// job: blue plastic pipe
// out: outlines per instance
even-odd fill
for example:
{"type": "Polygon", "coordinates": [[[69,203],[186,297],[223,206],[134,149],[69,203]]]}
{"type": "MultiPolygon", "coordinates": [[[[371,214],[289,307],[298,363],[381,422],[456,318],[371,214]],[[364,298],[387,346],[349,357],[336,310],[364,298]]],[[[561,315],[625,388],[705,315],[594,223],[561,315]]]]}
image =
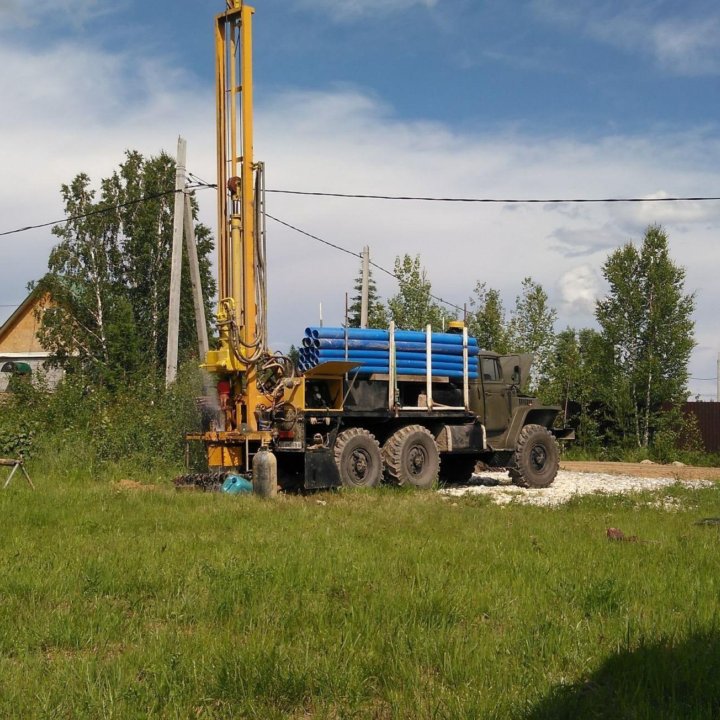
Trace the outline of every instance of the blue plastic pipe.
{"type": "MultiPolygon", "coordinates": [[[[351,340],[347,341],[347,348],[359,350],[389,351],[389,342],[378,340],[351,340]]],[[[433,354],[440,353],[462,355],[463,350],[462,345],[451,344],[447,343],[433,342],[431,348],[433,354]]],[[[425,343],[406,341],[399,341],[395,343],[396,352],[413,352],[426,353],[427,348],[425,343]]],[[[316,349],[329,349],[344,350],[346,346],[344,340],[320,338],[312,341],[316,349]]],[[[468,355],[475,356],[480,352],[477,346],[468,347],[468,355]]]]}
{"type": "MultiPolygon", "coordinates": [[[[389,352],[378,350],[365,350],[349,349],[347,353],[348,359],[362,360],[367,359],[380,359],[389,360],[389,352]]],[[[336,349],[317,349],[314,353],[310,352],[304,357],[330,359],[343,359],[347,356],[344,350],[336,349]]],[[[462,364],[463,360],[463,354],[432,353],[432,361],[448,362],[462,364]]],[[[426,357],[425,353],[420,353],[403,351],[396,353],[396,361],[409,360],[415,361],[420,360],[425,361],[426,357]]],[[[476,361],[474,355],[469,358],[469,365],[476,361]]]]}
{"type": "MultiPolygon", "coordinates": [[[[389,331],[380,329],[342,328],[320,327],[312,326],[305,329],[305,337],[319,339],[343,339],[347,336],[351,340],[360,339],[389,341],[389,331]]],[[[396,330],[395,335],[396,341],[426,342],[426,332],[419,331],[396,330]]],[[[463,338],[461,334],[453,333],[431,333],[431,341],[452,344],[463,345],[463,338]]],[[[476,338],[468,337],[468,345],[477,346],[476,338]]]]}

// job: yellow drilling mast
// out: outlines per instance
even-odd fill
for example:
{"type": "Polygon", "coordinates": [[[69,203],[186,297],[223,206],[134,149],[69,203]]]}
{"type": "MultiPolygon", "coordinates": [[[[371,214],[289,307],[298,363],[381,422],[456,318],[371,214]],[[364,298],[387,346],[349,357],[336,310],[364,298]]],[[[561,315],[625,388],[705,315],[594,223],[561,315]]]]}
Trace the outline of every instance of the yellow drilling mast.
{"type": "Polygon", "coordinates": [[[209,430],[202,434],[208,453],[210,468],[236,468],[242,471],[250,470],[250,460],[260,446],[266,447],[271,440],[268,421],[291,388],[284,380],[288,365],[281,356],[270,355],[267,347],[264,217],[262,204],[264,196],[263,165],[253,160],[253,136],[252,19],[254,9],[240,0],[228,0],[226,11],[216,17],[215,33],[216,63],[218,238],[218,284],[219,300],[217,320],[221,347],[208,353],[204,368],[217,377],[219,411],[209,430]]]}

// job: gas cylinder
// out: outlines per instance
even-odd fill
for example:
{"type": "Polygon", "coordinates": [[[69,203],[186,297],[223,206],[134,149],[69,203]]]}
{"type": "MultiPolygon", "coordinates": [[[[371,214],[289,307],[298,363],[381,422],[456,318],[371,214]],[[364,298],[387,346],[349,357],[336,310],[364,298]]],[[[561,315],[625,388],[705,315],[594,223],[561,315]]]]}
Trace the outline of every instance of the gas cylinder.
{"type": "Polygon", "coordinates": [[[277,461],[275,455],[265,446],[261,446],[253,458],[252,465],[253,477],[252,475],[253,493],[261,497],[271,498],[277,496],[277,461]]]}

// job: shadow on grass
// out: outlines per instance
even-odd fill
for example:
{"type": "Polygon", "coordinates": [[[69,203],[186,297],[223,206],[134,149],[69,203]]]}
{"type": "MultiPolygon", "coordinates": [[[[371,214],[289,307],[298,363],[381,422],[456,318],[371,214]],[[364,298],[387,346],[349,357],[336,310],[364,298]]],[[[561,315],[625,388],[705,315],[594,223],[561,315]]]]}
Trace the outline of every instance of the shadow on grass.
{"type": "Polygon", "coordinates": [[[644,644],[635,650],[620,652],[608,658],[598,670],[589,677],[572,685],[557,686],[525,716],[527,720],[583,719],[643,720],[684,719],[702,720],[720,717],[720,632],[713,631],[696,634],[681,640],[666,639],[655,644],[644,644]]]}

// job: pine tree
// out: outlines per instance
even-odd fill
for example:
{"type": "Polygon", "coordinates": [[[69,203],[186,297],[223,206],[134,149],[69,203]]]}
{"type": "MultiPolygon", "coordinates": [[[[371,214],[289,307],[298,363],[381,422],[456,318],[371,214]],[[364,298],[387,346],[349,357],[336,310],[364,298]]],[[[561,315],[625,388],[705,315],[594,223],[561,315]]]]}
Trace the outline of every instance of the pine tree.
{"type": "MultiPolygon", "coordinates": [[[[369,271],[368,294],[368,328],[385,329],[388,325],[388,313],[383,303],[378,296],[376,284],[373,277],[371,266],[369,271]]],[[[355,279],[354,289],[357,294],[353,296],[351,305],[348,310],[348,326],[354,328],[359,328],[361,320],[362,290],[362,262],[359,276],[355,279]]]]}

